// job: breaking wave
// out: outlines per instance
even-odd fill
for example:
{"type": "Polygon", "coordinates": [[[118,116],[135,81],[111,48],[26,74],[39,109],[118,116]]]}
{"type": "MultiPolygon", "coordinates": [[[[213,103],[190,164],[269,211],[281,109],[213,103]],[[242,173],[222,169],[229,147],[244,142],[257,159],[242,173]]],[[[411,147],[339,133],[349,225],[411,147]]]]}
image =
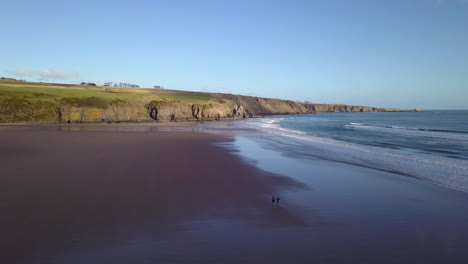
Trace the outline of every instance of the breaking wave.
{"type": "Polygon", "coordinates": [[[464,140],[468,141],[468,133],[463,131],[462,131],[431,129],[412,127],[388,126],[381,126],[371,125],[363,123],[350,123],[344,126],[347,128],[352,129],[372,130],[375,132],[390,133],[408,136],[430,137],[435,138],[443,138],[457,140],[464,140]]]}
{"type": "MultiPolygon", "coordinates": [[[[461,191],[468,192],[468,162],[463,159],[452,158],[448,156],[424,154],[417,149],[406,150],[367,145],[320,136],[303,130],[291,129],[281,125],[284,119],[268,118],[244,122],[244,125],[275,137],[263,137],[263,139],[288,153],[304,157],[312,156],[335,161],[347,163],[379,170],[392,172],[411,176],[443,186],[461,191]]],[[[438,139],[447,139],[468,142],[468,136],[464,133],[450,133],[446,131],[435,131],[424,129],[394,126],[393,127],[377,126],[359,122],[348,122],[346,129],[368,130],[379,133],[387,133],[393,135],[403,135],[413,137],[426,137],[438,139]]],[[[435,149],[434,151],[452,155],[457,152],[439,150],[435,149]]]]}

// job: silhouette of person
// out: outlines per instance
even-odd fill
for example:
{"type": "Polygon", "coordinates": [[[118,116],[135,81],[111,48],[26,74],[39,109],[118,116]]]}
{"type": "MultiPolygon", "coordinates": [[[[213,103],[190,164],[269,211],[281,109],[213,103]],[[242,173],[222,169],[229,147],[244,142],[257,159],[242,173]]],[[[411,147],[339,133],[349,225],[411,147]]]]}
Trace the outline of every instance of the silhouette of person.
{"type": "Polygon", "coordinates": [[[276,205],[279,206],[280,206],[280,198],[278,195],[276,198],[276,205]]]}
{"type": "Polygon", "coordinates": [[[274,207],[275,206],[275,202],[276,200],[274,196],[272,196],[272,206],[274,207]]]}

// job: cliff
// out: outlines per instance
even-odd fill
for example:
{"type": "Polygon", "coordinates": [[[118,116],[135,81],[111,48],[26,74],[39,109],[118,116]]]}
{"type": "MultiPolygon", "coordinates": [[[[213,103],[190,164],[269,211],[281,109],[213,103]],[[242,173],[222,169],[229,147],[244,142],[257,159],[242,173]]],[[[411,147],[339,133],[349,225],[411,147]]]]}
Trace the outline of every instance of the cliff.
{"type": "Polygon", "coordinates": [[[248,118],[280,114],[310,114],[324,112],[378,112],[401,111],[396,109],[344,105],[340,104],[321,104],[307,103],[285,100],[236,95],[179,91],[129,88],[87,87],[69,85],[34,83],[17,83],[10,81],[0,81],[0,122],[58,122],[62,123],[83,122],[131,122],[176,121],[213,120],[248,118]]]}
{"type": "Polygon", "coordinates": [[[322,104],[304,103],[286,100],[245,96],[225,94],[220,94],[218,102],[200,105],[201,104],[192,104],[174,101],[153,101],[148,104],[147,108],[153,120],[164,121],[201,120],[213,120],[230,119],[258,117],[270,115],[293,114],[311,114],[325,112],[398,112],[398,109],[382,108],[359,106],[353,106],[338,104],[322,104]]]}

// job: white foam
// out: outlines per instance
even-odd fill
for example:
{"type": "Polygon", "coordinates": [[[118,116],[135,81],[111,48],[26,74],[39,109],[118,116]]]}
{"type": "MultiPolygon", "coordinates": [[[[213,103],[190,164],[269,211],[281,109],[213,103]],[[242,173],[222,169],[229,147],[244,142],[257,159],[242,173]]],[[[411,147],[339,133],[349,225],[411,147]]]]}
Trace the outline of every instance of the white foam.
{"type": "Polygon", "coordinates": [[[395,126],[388,127],[367,125],[365,124],[353,123],[344,126],[349,129],[355,129],[368,130],[376,132],[392,134],[397,134],[405,136],[422,137],[440,138],[458,140],[464,141],[468,141],[468,134],[461,134],[445,132],[425,131],[418,128],[405,127],[395,126]]]}
{"type": "Polygon", "coordinates": [[[354,126],[365,125],[367,124],[363,123],[350,123],[350,125],[354,126]]]}
{"type": "MultiPolygon", "coordinates": [[[[463,191],[468,192],[468,162],[441,156],[435,156],[420,154],[413,154],[405,152],[401,150],[394,150],[378,147],[362,145],[317,136],[309,135],[301,131],[296,131],[283,128],[276,124],[268,126],[263,125],[263,122],[254,121],[243,123],[247,126],[252,127],[269,134],[276,135],[288,143],[282,144],[286,151],[292,151],[298,154],[318,156],[326,159],[349,163],[362,166],[409,175],[444,186],[450,188],[463,191]]],[[[414,136],[432,136],[433,133],[426,131],[415,131],[414,136]]],[[[381,131],[388,131],[393,129],[366,125],[364,129],[375,129],[381,131]]],[[[362,127],[365,125],[353,125],[356,127],[362,127]]],[[[276,141],[272,144],[277,144],[280,142],[276,141]]],[[[439,132],[433,132],[436,134],[442,134],[439,132]]]]}
{"type": "Polygon", "coordinates": [[[305,132],[291,129],[288,129],[274,123],[276,123],[285,120],[285,118],[275,118],[277,119],[269,118],[262,118],[259,124],[257,125],[263,128],[270,128],[282,131],[284,131],[297,134],[306,134],[305,132]]]}

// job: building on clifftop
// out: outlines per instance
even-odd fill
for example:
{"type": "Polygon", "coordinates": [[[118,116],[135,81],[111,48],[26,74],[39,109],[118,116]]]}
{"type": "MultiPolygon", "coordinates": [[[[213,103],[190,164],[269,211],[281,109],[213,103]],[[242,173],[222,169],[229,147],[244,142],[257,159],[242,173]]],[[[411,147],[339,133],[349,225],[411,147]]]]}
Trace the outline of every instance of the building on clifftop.
{"type": "Polygon", "coordinates": [[[106,82],[105,81],[104,86],[116,87],[133,88],[140,88],[140,86],[135,84],[126,83],[122,82],[106,82]]]}

